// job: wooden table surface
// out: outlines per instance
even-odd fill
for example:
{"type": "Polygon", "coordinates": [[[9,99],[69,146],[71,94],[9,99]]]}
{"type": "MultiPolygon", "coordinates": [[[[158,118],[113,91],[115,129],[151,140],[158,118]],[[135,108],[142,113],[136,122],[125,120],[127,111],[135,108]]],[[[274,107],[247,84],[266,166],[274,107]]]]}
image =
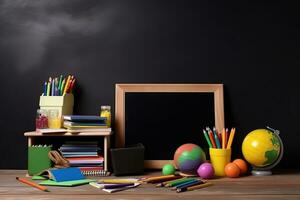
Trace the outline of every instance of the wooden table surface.
{"type": "Polygon", "coordinates": [[[133,199],[145,200],[152,199],[192,199],[194,200],[199,199],[203,200],[207,199],[212,200],[226,199],[230,200],[241,199],[262,199],[266,200],[287,199],[300,199],[300,171],[286,173],[282,172],[279,172],[270,176],[260,177],[249,176],[238,178],[222,178],[211,180],[214,185],[210,187],[205,188],[194,191],[179,193],[174,192],[167,188],[157,188],[151,184],[143,184],[137,188],[110,194],[89,185],[85,185],[74,187],[53,187],[47,186],[50,192],[44,192],[21,183],[16,180],[16,176],[24,177],[26,171],[22,170],[0,170],[0,200],[20,199],[24,200],[35,199],[44,199],[42,200],[55,199],[57,200],[64,199],[118,199],[122,200],[133,199]]]}

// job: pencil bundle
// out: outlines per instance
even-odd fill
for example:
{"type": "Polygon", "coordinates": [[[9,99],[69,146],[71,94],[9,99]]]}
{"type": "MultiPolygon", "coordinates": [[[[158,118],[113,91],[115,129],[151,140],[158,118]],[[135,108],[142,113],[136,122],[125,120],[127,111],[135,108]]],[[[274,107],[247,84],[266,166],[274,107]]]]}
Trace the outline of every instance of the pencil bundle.
{"type": "Polygon", "coordinates": [[[76,79],[75,78],[73,75],[69,75],[65,77],[62,75],[59,76],[61,77],[54,77],[56,78],[49,77],[49,81],[45,81],[43,91],[43,96],[62,96],[66,94],[67,93],[72,93],[72,91],[74,87],[76,79]]]}
{"type": "Polygon", "coordinates": [[[228,128],[223,128],[222,132],[219,132],[214,126],[212,131],[209,127],[206,127],[206,129],[203,129],[203,133],[208,144],[209,148],[226,149],[230,149],[234,138],[235,132],[235,128],[231,128],[230,134],[228,131],[228,128]]]}
{"type": "Polygon", "coordinates": [[[162,187],[171,188],[171,190],[175,190],[177,192],[181,192],[199,189],[202,188],[212,185],[211,183],[205,182],[202,180],[198,178],[188,177],[183,177],[179,175],[164,175],[166,176],[162,176],[150,177],[145,179],[144,182],[149,183],[156,183],[156,187],[162,187]]]}

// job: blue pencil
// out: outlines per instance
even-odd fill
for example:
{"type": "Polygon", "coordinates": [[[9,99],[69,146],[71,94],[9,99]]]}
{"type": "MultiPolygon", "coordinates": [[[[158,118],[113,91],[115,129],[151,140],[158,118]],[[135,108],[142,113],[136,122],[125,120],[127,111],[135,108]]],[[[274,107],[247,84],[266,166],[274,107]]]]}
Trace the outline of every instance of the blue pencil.
{"type": "Polygon", "coordinates": [[[44,96],[47,96],[47,82],[45,82],[44,85],[44,96]]]}
{"type": "Polygon", "coordinates": [[[220,141],[216,132],[216,128],[215,127],[213,128],[214,136],[216,143],[217,148],[221,148],[220,141]]]}

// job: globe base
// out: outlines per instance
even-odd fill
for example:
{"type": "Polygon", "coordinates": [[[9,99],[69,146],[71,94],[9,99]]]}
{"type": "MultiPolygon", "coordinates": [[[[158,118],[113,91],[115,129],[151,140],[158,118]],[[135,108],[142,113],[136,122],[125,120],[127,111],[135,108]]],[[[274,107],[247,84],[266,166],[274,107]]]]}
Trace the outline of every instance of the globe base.
{"type": "Polygon", "coordinates": [[[253,176],[265,176],[272,175],[272,172],[269,170],[252,170],[251,172],[253,176]]]}

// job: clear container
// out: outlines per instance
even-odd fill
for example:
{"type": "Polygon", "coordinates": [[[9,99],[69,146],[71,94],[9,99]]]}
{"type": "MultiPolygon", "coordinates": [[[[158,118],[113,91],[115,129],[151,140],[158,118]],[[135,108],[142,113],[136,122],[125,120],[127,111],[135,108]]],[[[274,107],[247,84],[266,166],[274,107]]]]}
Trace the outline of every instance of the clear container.
{"type": "Polygon", "coordinates": [[[61,128],[62,120],[61,116],[59,114],[59,110],[55,109],[52,109],[48,111],[48,127],[52,129],[57,129],[61,128]]]}
{"type": "Polygon", "coordinates": [[[47,110],[39,109],[38,108],[36,115],[35,126],[36,124],[36,129],[43,129],[48,128],[48,123],[47,110]]]}
{"type": "Polygon", "coordinates": [[[105,105],[103,106],[101,106],[101,110],[100,115],[102,117],[106,117],[106,124],[109,128],[111,125],[111,106],[105,105]]]}

